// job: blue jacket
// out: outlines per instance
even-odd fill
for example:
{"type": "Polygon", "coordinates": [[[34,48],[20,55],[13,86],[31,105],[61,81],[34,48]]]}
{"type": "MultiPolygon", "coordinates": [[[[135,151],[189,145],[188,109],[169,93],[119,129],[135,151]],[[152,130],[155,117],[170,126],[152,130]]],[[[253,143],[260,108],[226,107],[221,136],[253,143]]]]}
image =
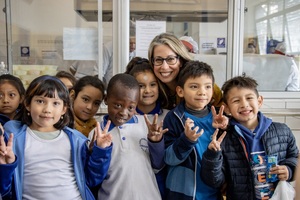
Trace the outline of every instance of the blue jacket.
{"type": "MultiPolygon", "coordinates": [[[[181,200],[191,200],[196,198],[196,190],[197,184],[202,184],[197,182],[196,172],[198,170],[197,163],[201,162],[197,159],[203,155],[197,155],[198,153],[196,149],[196,146],[199,140],[195,142],[191,141],[185,136],[184,131],[184,125],[187,118],[185,114],[185,108],[184,106],[185,102],[181,102],[178,106],[173,109],[174,110],[169,111],[164,120],[164,128],[168,128],[170,130],[164,134],[165,146],[165,161],[168,166],[168,173],[166,183],[166,193],[167,199],[174,200],[176,199],[181,200]]],[[[206,188],[210,186],[205,185],[206,188]]],[[[216,193],[219,192],[215,189],[216,193]]],[[[210,111],[210,106],[208,108],[210,111]]],[[[200,129],[203,127],[199,127],[200,129]]],[[[214,190],[213,188],[210,189],[214,190]]]]}
{"type": "MultiPolygon", "coordinates": [[[[70,140],[72,152],[72,158],[75,176],[76,178],[78,187],[81,195],[84,200],[91,200],[95,199],[88,187],[93,187],[101,183],[106,175],[109,167],[111,156],[112,146],[102,149],[94,145],[92,153],[90,153],[86,144],[88,139],[81,133],[74,129],[66,127],[63,130],[68,136],[70,140]]],[[[28,126],[18,121],[12,120],[5,124],[4,128],[5,130],[5,140],[7,141],[9,137],[9,133],[14,133],[13,146],[13,150],[16,156],[15,162],[10,164],[0,164],[0,192],[4,200],[5,199],[11,199],[22,200],[22,187],[24,168],[24,152],[26,136],[26,130],[28,126]]]]}
{"type": "MultiPolygon", "coordinates": [[[[237,200],[241,199],[246,200],[252,200],[256,199],[255,196],[253,179],[247,151],[246,143],[241,135],[240,130],[236,125],[230,125],[227,131],[227,133],[221,144],[222,151],[215,152],[208,149],[203,155],[201,173],[202,179],[209,185],[216,188],[222,188],[226,183],[226,200],[237,200]]],[[[292,180],[296,169],[298,156],[299,152],[296,143],[295,137],[289,127],[285,124],[276,122],[272,122],[263,135],[262,135],[261,139],[266,155],[278,155],[278,165],[286,165],[289,172],[288,182],[292,180]]]]}

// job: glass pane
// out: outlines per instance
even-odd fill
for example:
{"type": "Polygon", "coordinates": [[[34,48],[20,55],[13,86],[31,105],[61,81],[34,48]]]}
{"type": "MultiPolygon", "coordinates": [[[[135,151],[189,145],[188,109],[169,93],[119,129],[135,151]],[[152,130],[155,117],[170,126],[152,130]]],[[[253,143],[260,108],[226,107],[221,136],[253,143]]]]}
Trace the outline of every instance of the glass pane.
{"type": "MultiPolygon", "coordinates": [[[[268,51],[266,50],[267,44],[267,20],[263,20],[265,21],[262,21],[256,24],[257,35],[258,41],[259,52],[256,53],[264,54],[268,51]]],[[[248,49],[248,54],[249,52],[252,49],[248,49]]]]}
{"type": "MultiPolygon", "coordinates": [[[[70,66],[75,66],[76,70],[75,75],[78,79],[82,74],[93,75],[98,74],[98,48],[97,44],[98,36],[98,28],[97,21],[89,21],[78,14],[76,7],[76,1],[46,0],[41,0],[37,1],[11,1],[12,35],[13,73],[20,77],[26,87],[30,83],[32,79],[39,75],[46,74],[56,74],[57,70],[61,70],[70,71],[70,66]]],[[[97,8],[97,1],[94,1],[94,7],[97,8]]],[[[93,12],[94,17],[98,14],[93,12]]]]}
{"type": "Polygon", "coordinates": [[[5,1],[0,1],[0,19],[0,51],[0,62],[2,61],[6,63],[7,63],[7,56],[6,33],[6,25],[5,12],[1,10],[5,8],[5,1]]]}
{"type": "Polygon", "coordinates": [[[300,4],[300,0],[285,0],[285,7],[288,8],[293,7],[300,4]]]}
{"type": "MultiPolygon", "coordinates": [[[[261,4],[257,6],[256,5],[255,12],[254,11],[256,19],[259,19],[264,17],[267,16],[268,10],[268,5],[266,4],[261,4]]],[[[252,3],[255,3],[253,2],[250,4],[248,6],[247,5],[248,11],[252,11],[250,10],[249,9],[251,5],[253,6],[253,4],[252,3]]]]}
{"type": "Polygon", "coordinates": [[[282,15],[280,16],[271,18],[270,21],[270,26],[271,34],[272,38],[279,41],[283,41],[283,36],[284,36],[283,32],[284,28],[283,23],[283,17],[282,15]]]}
{"type": "Polygon", "coordinates": [[[269,6],[269,14],[277,13],[278,12],[282,10],[283,8],[283,0],[271,0],[269,6]]]}
{"type": "Polygon", "coordinates": [[[293,52],[299,54],[300,52],[300,31],[299,20],[300,22],[300,16],[299,14],[300,10],[296,10],[298,11],[291,12],[286,14],[287,20],[287,27],[289,35],[290,43],[289,41],[290,47],[287,51],[288,53],[292,53],[293,52]]]}
{"type": "Polygon", "coordinates": [[[283,7],[283,1],[287,7],[287,1],[277,0],[268,0],[261,4],[259,0],[253,1],[250,0],[245,2],[248,12],[245,13],[244,34],[243,72],[247,75],[254,77],[258,82],[260,91],[299,91],[299,86],[300,82],[299,75],[299,50],[300,46],[299,37],[299,26],[297,22],[299,22],[300,13],[295,4],[289,3],[289,8],[283,7]]]}

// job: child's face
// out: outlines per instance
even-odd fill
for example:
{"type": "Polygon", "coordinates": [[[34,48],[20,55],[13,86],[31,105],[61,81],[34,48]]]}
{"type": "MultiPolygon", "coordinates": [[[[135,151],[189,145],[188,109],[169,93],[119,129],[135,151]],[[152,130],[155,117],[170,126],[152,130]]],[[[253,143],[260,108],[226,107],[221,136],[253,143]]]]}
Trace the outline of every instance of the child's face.
{"type": "Polygon", "coordinates": [[[76,117],[83,121],[86,121],[94,117],[98,110],[101,103],[103,99],[103,95],[101,91],[97,88],[93,86],[89,85],[86,86],[81,89],[76,98],[73,102],[74,113],[76,117]]]}
{"type": "Polygon", "coordinates": [[[246,127],[250,129],[254,129],[257,125],[258,121],[257,118],[257,114],[262,104],[263,100],[262,96],[257,96],[257,95],[253,90],[244,88],[240,88],[234,87],[228,91],[227,99],[226,112],[231,113],[232,117],[238,121],[240,123],[246,127]]]}
{"type": "Polygon", "coordinates": [[[62,115],[64,115],[67,109],[63,102],[58,96],[57,92],[55,92],[55,98],[53,98],[45,97],[44,94],[39,96],[34,96],[31,101],[30,105],[27,105],[26,108],[30,113],[32,119],[32,123],[30,126],[31,129],[43,132],[49,132],[57,130],[54,126],[60,119],[62,115]]]}
{"type": "Polygon", "coordinates": [[[159,94],[158,84],[156,79],[153,73],[152,73],[148,71],[144,72],[141,72],[135,77],[138,82],[139,82],[140,88],[140,95],[139,102],[138,104],[142,106],[149,106],[149,107],[153,106],[155,107],[159,94]]]}
{"type": "Polygon", "coordinates": [[[212,80],[209,76],[205,75],[204,75],[194,78],[188,78],[185,83],[183,88],[177,86],[176,90],[179,97],[183,97],[185,99],[186,105],[189,108],[195,110],[200,110],[204,109],[211,100],[213,93],[213,84],[212,80]]]}
{"type": "Polygon", "coordinates": [[[22,98],[19,93],[17,89],[14,86],[7,82],[4,82],[4,83],[0,85],[0,113],[5,115],[9,117],[11,119],[15,116],[17,108],[22,100],[22,98]]]}
{"type": "Polygon", "coordinates": [[[111,93],[105,100],[106,105],[107,103],[109,118],[115,126],[120,126],[130,120],[135,113],[136,107],[138,103],[139,97],[139,90],[135,89],[131,89],[123,87],[121,85],[117,85],[112,89],[114,90],[109,92],[111,93]]]}

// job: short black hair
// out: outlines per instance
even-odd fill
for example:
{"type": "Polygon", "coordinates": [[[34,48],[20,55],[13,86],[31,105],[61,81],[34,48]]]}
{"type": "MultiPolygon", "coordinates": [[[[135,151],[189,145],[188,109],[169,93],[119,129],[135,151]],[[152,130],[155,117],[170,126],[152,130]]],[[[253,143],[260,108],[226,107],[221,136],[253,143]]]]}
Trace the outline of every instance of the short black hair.
{"type": "Polygon", "coordinates": [[[256,80],[251,77],[247,76],[237,76],[228,80],[224,83],[222,87],[223,95],[223,101],[226,105],[227,103],[228,93],[231,89],[235,88],[235,87],[240,89],[243,88],[253,90],[256,94],[258,97],[259,95],[257,88],[258,84],[256,80]]]}
{"type": "Polygon", "coordinates": [[[150,64],[148,59],[140,57],[133,57],[130,62],[127,64],[125,74],[129,74],[133,76],[137,76],[135,75],[141,72],[144,72],[151,71],[149,72],[154,73],[151,65],[150,64]]]}
{"type": "Polygon", "coordinates": [[[107,96],[108,98],[111,94],[112,96],[112,91],[115,89],[120,89],[121,91],[123,87],[129,88],[130,89],[134,89],[138,91],[140,90],[138,81],[132,75],[121,73],[114,75],[110,80],[108,84],[107,91],[107,96]],[[122,87],[118,87],[121,85],[122,85],[122,87]]]}
{"type": "Polygon", "coordinates": [[[182,87],[183,88],[186,81],[190,78],[195,78],[204,75],[206,75],[212,79],[212,81],[213,85],[215,81],[212,68],[211,67],[211,66],[206,63],[198,61],[188,61],[185,65],[181,72],[179,73],[178,78],[178,86],[182,87]]]}
{"type": "Polygon", "coordinates": [[[73,88],[75,94],[74,97],[75,100],[78,94],[84,87],[89,85],[94,87],[98,89],[99,89],[102,94],[103,98],[105,94],[105,88],[104,83],[96,76],[92,76],[89,75],[82,77],[78,80],[77,81],[73,88]]]}
{"type": "Polygon", "coordinates": [[[21,80],[17,77],[13,75],[9,74],[4,74],[0,76],[0,84],[2,84],[6,82],[10,84],[16,88],[19,93],[20,97],[23,97],[25,94],[25,89],[23,84],[21,80]]]}

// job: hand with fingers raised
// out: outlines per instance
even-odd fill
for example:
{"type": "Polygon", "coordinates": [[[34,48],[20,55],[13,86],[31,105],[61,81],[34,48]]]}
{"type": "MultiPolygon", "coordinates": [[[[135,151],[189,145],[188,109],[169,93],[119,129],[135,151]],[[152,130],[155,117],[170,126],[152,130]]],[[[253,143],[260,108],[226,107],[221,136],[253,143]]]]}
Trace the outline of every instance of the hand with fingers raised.
{"type": "Polygon", "coordinates": [[[224,106],[223,104],[220,108],[219,113],[218,115],[214,106],[211,107],[211,109],[213,116],[213,122],[212,126],[217,129],[221,128],[221,129],[225,130],[226,129],[229,122],[228,116],[227,118],[224,114],[223,116],[224,110],[224,106]]]}
{"type": "Polygon", "coordinates": [[[185,122],[185,127],[184,131],[186,136],[190,141],[195,141],[193,142],[197,141],[197,140],[204,132],[204,131],[202,128],[199,133],[197,133],[199,129],[199,127],[198,126],[194,127],[194,121],[192,119],[188,118],[187,119],[185,122]]]}
{"type": "Polygon", "coordinates": [[[6,145],[4,138],[4,130],[1,124],[0,126],[0,132],[1,130],[0,139],[0,164],[10,164],[14,162],[16,158],[15,159],[15,155],[13,151],[13,134],[10,134],[9,139],[6,145]]]}
{"type": "Polygon", "coordinates": [[[221,151],[221,144],[223,140],[226,135],[226,131],[223,132],[221,136],[217,139],[217,134],[218,136],[219,129],[216,129],[212,137],[212,141],[211,142],[208,146],[208,150],[209,149],[213,151],[221,151]]]}
{"type": "Polygon", "coordinates": [[[111,122],[112,121],[108,120],[106,126],[105,125],[103,132],[101,129],[100,124],[98,121],[96,125],[92,141],[91,140],[90,147],[88,148],[92,149],[93,146],[95,141],[96,141],[96,145],[99,147],[104,148],[111,146],[112,142],[112,135],[108,133],[108,132],[111,122]]]}
{"type": "Polygon", "coordinates": [[[147,114],[144,114],[144,118],[148,128],[148,136],[147,134],[148,139],[152,142],[157,142],[161,141],[162,138],[164,133],[165,133],[169,130],[166,128],[167,129],[163,129],[163,121],[160,122],[158,126],[158,114],[155,114],[153,120],[153,122],[151,123],[147,116],[147,114]]]}

